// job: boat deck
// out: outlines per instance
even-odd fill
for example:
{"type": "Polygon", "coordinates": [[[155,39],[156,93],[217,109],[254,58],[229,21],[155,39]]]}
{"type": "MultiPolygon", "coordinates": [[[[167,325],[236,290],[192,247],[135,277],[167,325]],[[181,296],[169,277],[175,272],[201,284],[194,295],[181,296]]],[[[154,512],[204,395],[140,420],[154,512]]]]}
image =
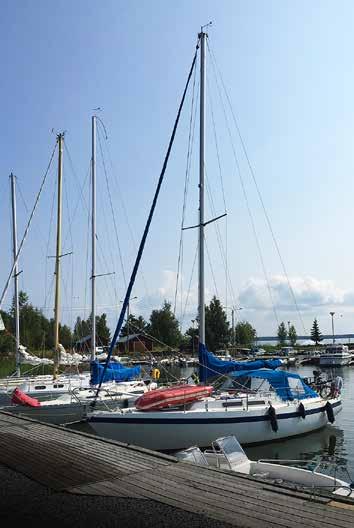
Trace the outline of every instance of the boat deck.
{"type": "MultiPolygon", "coordinates": [[[[23,475],[55,491],[77,496],[106,497],[120,498],[152,501],[234,526],[251,527],[291,527],[306,526],[316,528],[351,528],[354,524],[354,501],[324,493],[319,496],[308,492],[298,491],[282,485],[274,485],[243,475],[211,468],[184,463],[170,456],[141,448],[116,442],[85,433],[42,423],[26,418],[19,418],[4,412],[0,412],[0,464],[23,475]]],[[[140,526],[147,526],[142,518],[140,526]]],[[[149,501],[145,507],[148,516],[149,501]]],[[[157,519],[155,526],[162,526],[157,519]]],[[[119,519],[119,508],[116,513],[119,519]]]]}

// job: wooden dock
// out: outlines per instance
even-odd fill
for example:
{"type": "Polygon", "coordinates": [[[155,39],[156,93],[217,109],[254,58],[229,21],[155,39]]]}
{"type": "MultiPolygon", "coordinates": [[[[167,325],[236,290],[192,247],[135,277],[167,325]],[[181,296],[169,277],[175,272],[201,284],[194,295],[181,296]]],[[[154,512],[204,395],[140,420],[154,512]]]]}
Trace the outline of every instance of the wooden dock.
{"type": "Polygon", "coordinates": [[[147,499],[236,526],[249,527],[282,527],[297,528],[301,526],[317,528],[352,528],[354,524],[354,501],[325,493],[320,496],[281,485],[277,486],[240,474],[181,462],[170,456],[56,426],[49,425],[25,418],[19,418],[0,411],[0,464],[20,473],[53,490],[81,496],[98,496],[137,499],[147,499]]]}

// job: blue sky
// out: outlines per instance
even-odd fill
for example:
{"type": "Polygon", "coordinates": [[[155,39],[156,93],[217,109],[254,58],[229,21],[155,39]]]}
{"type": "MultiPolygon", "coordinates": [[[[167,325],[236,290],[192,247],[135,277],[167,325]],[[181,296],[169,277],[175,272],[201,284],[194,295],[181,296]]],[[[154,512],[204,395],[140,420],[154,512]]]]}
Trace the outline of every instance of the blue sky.
{"type": "MultiPolygon", "coordinates": [[[[299,317],[231,119],[231,111],[227,108],[249,204],[257,231],[278,320],[293,321],[299,333],[308,330],[316,316],[323,332],[331,332],[330,310],[336,311],[335,330],[353,332],[353,257],[354,134],[353,3],[318,1],[148,1],[9,1],[3,0],[0,24],[2,43],[0,194],[1,284],[5,284],[11,261],[10,209],[8,174],[12,171],[19,177],[18,218],[20,238],[32,206],[55,141],[53,131],[66,130],[63,250],[74,252],[63,260],[62,320],[72,325],[77,315],[89,315],[88,192],[87,174],[90,157],[90,120],[93,108],[102,107],[100,114],[108,133],[108,141],[101,137],[125,274],[128,278],[137,245],[147,215],[192,57],[200,24],[214,21],[208,38],[224,80],[300,312],[299,317]]],[[[261,335],[274,333],[277,327],[233,155],[211,65],[208,61],[209,96],[214,111],[227,209],[227,241],[228,269],[235,295],[226,294],[225,271],[213,225],[208,228],[207,241],[212,267],[207,259],[207,296],[217,293],[224,304],[241,306],[240,318],[249,320],[261,335]]],[[[191,99],[189,95],[134,293],[131,310],[146,315],[165,299],[174,300],[191,99]]],[[[32,302],[51,316],[53,303],[53,263],[55,222],[50,222],[57,167],[54,163],[22,255],[20,284],[29,294],[32,302]]],[[[125,287],[103,165],[98,159],[98,273],[116,272],[114,276],[98,279],[98,311],[106,311],[113,328],[125,287]]],[[[186,301],[196,243],[196,232],[185,232],[182,294],[178,296],[177,316],[184,315],[184,327],[194,318],[197,289],[196,274],[192,277],[187,307],[186,301]]],[[[217,215],[224,211],[209,104],[207,111],[207,174],[217,215]]],[[[186,219],[188,225],[197,219],[197,138],[194,145],[186,219]]],[[[219,221],[220,235],[225,245],[226,219],[219,221]]],[[[207,198],[207,217],[213,215],[207,198]]],[[[5,300],[5,309],[11,299],[11,290],[5,300]]]]}

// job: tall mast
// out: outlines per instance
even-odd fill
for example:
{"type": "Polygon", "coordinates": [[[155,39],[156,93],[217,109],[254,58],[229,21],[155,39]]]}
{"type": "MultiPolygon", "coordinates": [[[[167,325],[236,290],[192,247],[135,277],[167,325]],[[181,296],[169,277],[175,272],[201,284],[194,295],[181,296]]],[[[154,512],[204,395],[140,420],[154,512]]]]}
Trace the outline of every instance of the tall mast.
{"type": "Polygon", "coordinates": [[[91,300],[92,304],[91,311],[92,326],[91,341],[91,361],[95,360],[96,352],[96,293],[95,289],[96,267],[96,116],[92,116],[92,155],[91,162],[92,192],[92,262],[91,285],[91,300]]]}
{"type": "Polygon", "coordinates": [[[13,243],[13,256],[15,263],[14,272],[14,299],[15,321],[16,350],[16,376],[20,376],[20,360],[19,351],[20,339],[19,316],[19,305],[18,282],[18,263],[16,262],[17,250],[17,230],[16,207],[16,178],[12,172],[10,176],[11,182],[12,208],[12,221],[13,243]]]}
{"type": "Polygon", "coordinates": [[[61,228],[62,206],[62,183],[63,161],[63,149],[64,133],[57,134],[58,150],[58,175],[57,208],[57,231],[56,246],[55,269],[55,300],[54,315],[55,319],[54,326],[54,350],[55,354],[54,361],[54,376],[56,376],[58,371],[59,359],[59,321],[60,315],[59,311],[60,301],[60,269],[61,247],[61,228]]]}
{"type": "Polygon", "coordinates": [[[204,178],[205,137],[205,42],[207,35],[202,28],[199,35],[200,41],[200,120],[200,140],[199,163],[199,300],[198,316],[199,322],[199,344],[205,344],[205,296],[204,291],[205,287],[204,282],[204,178]]]}

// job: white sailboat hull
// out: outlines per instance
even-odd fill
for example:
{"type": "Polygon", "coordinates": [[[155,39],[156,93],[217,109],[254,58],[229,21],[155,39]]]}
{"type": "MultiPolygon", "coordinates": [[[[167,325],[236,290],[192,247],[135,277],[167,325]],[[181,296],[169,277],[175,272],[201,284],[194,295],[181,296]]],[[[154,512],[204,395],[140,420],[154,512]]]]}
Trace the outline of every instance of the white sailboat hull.
{"type": "MultiPolygon", "coordinates": [[[[83,420],[86,416],[90,406],[89,401],[84,403],[74,403],[51,405],[45,405],[38,407],[30,407],[18,405],[15,405],[2,408],[3,411],[9,412],[17,416],[22,416],[46,423],[50,423],[56,425],[62,425],[83,420]]],[[[95,408],[98,410],[106,410],[112,408],[116,408],[123,404],[123,399],[120,401],[115,401],[97,402],[95,408]]]]}
{"type": "MultiPolygon", "coordinates": [[[[101,436],[155,450],[178,450],[194,445],[201,447],[209,446],[216,437],[233,435],[237,437],[240,443],[245,445],[277,440],[307,433],[323,427],[329,422],[325,409],[326,401],[320,398],[310,398],[302,401],[306,411],[306,418],[301,418],[298,410],[299,402],[272,404],[276,411],[278,431],[274,432],[265,408],[245,410],[176,411],[156,412],[93,412],[88,419],[90,426],[101,436]]],[[[341,410],[341,400],[337,398],[330,400],[335,415],[341,410]]]]}

